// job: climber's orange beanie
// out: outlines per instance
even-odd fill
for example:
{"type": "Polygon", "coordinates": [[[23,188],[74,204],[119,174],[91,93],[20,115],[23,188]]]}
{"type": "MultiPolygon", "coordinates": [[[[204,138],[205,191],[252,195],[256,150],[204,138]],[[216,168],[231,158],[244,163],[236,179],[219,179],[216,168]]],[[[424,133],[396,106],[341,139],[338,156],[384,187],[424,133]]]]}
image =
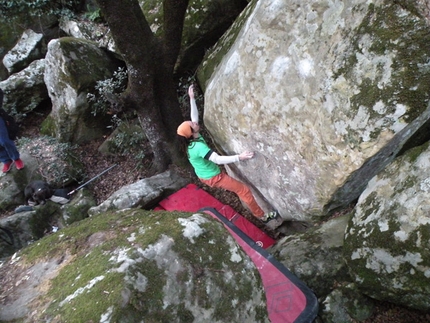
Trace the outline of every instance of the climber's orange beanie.
{"type": "Polygon", "coordinates": [[[190,125],[190,121],[184,121],[177,129],[177,134],[184,137],[188,139],[188,138],[192,137],[193,131],[192,133],[192,129],[190,125]]]}

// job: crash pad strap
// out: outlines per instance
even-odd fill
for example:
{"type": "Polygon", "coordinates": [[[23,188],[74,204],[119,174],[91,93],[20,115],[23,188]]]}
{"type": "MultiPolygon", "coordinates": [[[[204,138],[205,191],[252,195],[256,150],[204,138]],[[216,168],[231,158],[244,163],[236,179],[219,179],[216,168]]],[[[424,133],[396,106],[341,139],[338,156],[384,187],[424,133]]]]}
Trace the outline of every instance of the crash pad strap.
{"type": "Polygon", "coordinates": [[[200,211],[214,216],[223,223],[248,255],[256,265],[260,273],[266,293],[268,314],[272,323],[308,323],[313,321],[316,317],[318,313],[318,302],[314,293],[301,281],[269,253],[255,242],[232,222],[227,219],[213,207],[206,207],[199,210],[200,211]]]}

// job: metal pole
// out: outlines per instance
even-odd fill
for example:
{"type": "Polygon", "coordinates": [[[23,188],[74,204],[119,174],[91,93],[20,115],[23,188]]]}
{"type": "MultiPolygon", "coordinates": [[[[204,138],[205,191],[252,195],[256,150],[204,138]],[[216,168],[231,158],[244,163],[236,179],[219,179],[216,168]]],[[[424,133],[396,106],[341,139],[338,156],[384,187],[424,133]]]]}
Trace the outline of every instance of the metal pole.
{"type": "Polygon", "coordinates": [[[72,195],[73,194],[77,191],[84,187],[88,184],[102,175],[111,169],[117,166],[117,164],[114,165],[108,168],[99,174],[92,178],[88,181],[81,185],[79,187],[72,191],[68,193],[68,195],[72,195]]]}

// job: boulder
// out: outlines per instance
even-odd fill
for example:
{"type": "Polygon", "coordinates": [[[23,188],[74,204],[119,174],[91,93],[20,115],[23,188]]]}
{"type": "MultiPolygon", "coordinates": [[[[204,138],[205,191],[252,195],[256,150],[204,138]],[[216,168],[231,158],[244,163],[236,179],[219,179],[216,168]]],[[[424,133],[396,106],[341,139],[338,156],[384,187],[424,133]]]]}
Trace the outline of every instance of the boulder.
{"type": "Polygon", "coordinates": [[[430,198],[430,148],[429,143],[408,152],[397,159],[382,172],[370,181],[366,189],[361,195],[346,231],[344,250],[344,257],[349,268],[350,275],[362,292],[373,298],[428,312],[430,308],[430,286],[426,283],[430,277],[430,219],[428,202],[430,198]]]}
{"type": "Polygon", "coordinates": [[[430,71],[427,67],[430,56],[427,46],[430,40],[427,19],[415,6],[403,6],[396,2],[351,0],[345,1],[297,1],[287,2],[270,0],[266,1],[253,1],[228,33],[207,56],[201,67],[199,78],[205,93],[204,123],[221,153],[230,154],[246,150],[255,150],[255,158],[239,165],[238,170],[285,219],[305,220],[326,215],[355,201],[371,178],[389,164],[414,133],[418,131],[429,118],[428,82],[430,78],[430,71]]]}
{"type": "Polygon", "coordinates": [[[362,322],[370,318],[374,311],[375,305],[373,300],[359,292],[354,284],[349,284],[335,289],[323,300],[323,306],[320,311],[320,316],[323,322],[338,323],[349,323],[362,322]]]}
{"type": "Polygon", "coordinates": [[[0,239],[0,258],[4,258],[11,255],[17,251],[33,243],[41,238],[46,234],[52,231],[53,226],[59,214],[60,205],[49,201],[44,205],[42,205],[32,208],[28,211],[15,213],[7,217],[0,219],[0,227],[11,235],[11,245],[8,240],[0,239]]]}
{"type": "Polygon", "coordinates": [[[84,189],[78,191],[70,196],[70,202],[62,206],[61,211],[60,209],[61,216],[59,219],[59,223],[61,224],[60,228],[70,225],[73,223],[78,222],[88,217],[88,210],[92,207],[96,206],[96,201],[94,197],[89,190],[84,189]]]}
{"type": "Polygon", "coordinates": [[[118,62],[97,46],[95,42],[69,37],[64,37],[49,42],[46,58],[46,65],[44,79],[52,105],[52,112],[44,124],[43,128],[44,133],[54,136],[63,142],[76,143],[86,142],[100,137],[106,133],[106,128],[109,124],[110,116],[98,114],[94,116],[87,98],[87,93],[94,93],[97,81],[102,81],[111,77],[118,66],[118,62]]]}
{"type": "Polygon", "coordinates": [[[123,120],[112,132],[103,143],[99,146],[98,151],[102,154],[106,156],[114,156],[144,154],[142,151],[142,148],[147,140],[141,126],[138,122],[131,122],[127,120],[123,120]]]}
{"type": "Polygon", "coordinates": [[[305,233],[299,233],[282,238],[269,250],[276,258],[279,261],[301,280],[306,283],[308,287],[312,289],[319,299],[326,296],[333,290],[333,281],[344,282],[353,282],[348,274],[348,270],[343,257],[344,232],[350,218],[350,215],[343,215],[328,221],[320,226],[309,228],[305,233]]]}
{"type": "Polygon", "coordinates": [[[27,67],[30,63],[36,60],[44,58],[46,51],[46,44],[42,33],[37,33],[30,29],[24,31],[16,45],[3,57],[3,64],[7,69],[10,74],[12,74],[20,71],[27,67]]]}
{"type": "Polygon", "coordinates": [[[119,51],[117,50],[116,45],[111,35],[110,30],[106,24],[102,23],[98,23],[93,21],[83,20],[75,20],[64,17],[60,20],[60,28],[68,35],[72,37],[80,39],[84,39],[96,42],[99,46],[107,49],[110,51],[120,55],[119,51]]]}
{"type": "Polygon", "coordinates": [[[165,172],[151,177],[140,180],[132,184],[123,187],[114,193],[106,200],[99,205],[95,207],[90,208],[88,212],[90,216],[93,216],[107,211],[128,209],[129,208],[147,208],[155,206],[159,201],[181,188],[187,184],[187,180],[181,177],[175,172],[169,170],[165,172]]]}
{"type": "Polygon", "coordinates": [[[229,323],[234,322],[253,323],[257,322],[268,323],[264,289],[257,269],[249,257],[242,250],[222,224],[203,214],[177,213],[135,210],[108,213],[83,220],[78,224],[50,235],[22,251],[19,255],[3,264],[6,284],[2,286],[15,296],[0,304],[0,320],[82,322],[88,321],[101,322],[209,322],[229,323]]]}
{"type": "Polygon", "coordinates": [[[45,59],[39,59],[30,63],[28,67],[10,76],[5,80],[0,82],[0,87],[4,92],[4,110],[11,112],[15,112],[19,117],[34,110],[43,102],[49,100],[48,92],[44,81],[45,63],[45,59]]]}

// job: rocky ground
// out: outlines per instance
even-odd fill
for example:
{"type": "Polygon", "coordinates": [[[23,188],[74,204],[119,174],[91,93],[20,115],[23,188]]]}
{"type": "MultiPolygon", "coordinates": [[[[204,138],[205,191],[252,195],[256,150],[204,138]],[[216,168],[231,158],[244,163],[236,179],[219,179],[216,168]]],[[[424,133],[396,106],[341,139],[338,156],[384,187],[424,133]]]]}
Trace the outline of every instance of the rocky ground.
{"type": "MultiPolygon", "coordinates": [[[[117,166],[112,169],[89,184],[88,187],[93,193],[99,204],[121,187],[132,183],[142,178],[147,177],[147,171],[152,163],[150,153],[141,160],[136,160],[133,156],[107,157],[100,154],[97,149],[104,139],[102,139],[83,145],[78,148],[77,153],[84,164],[86,169],[87,178],[91,178],[99,174],[109,167],[116,164],[117,166]]],[[[430,313],[422,313],[397,306],[388,303],[378,302],[374,316],[361,323],[423,323],[430,322],[430,313]]],[[[202,185],[192,172],[175,168],[174,170],[179,172],[185,177],[189,178],[190,181],[201,187],[223,203],[231,206],[237,211],[258,226],[263,229],[261,223],[254,218],[242,205],[235,194],[219,189],[215,189],[202,185]]],[[[32,138],[37,138],[40,121],[44,119],[44,113],[34,114],[32,119],[28,121],[22,135],[32,138]]],[[[279,238],[283,234],[267,231],[272,237],[279,238]]],[[[143,150],[148,150],[148,147],[142,147],[143,150]]],[[[2,284],[1,277],[0,284],[2,284]]]]}

